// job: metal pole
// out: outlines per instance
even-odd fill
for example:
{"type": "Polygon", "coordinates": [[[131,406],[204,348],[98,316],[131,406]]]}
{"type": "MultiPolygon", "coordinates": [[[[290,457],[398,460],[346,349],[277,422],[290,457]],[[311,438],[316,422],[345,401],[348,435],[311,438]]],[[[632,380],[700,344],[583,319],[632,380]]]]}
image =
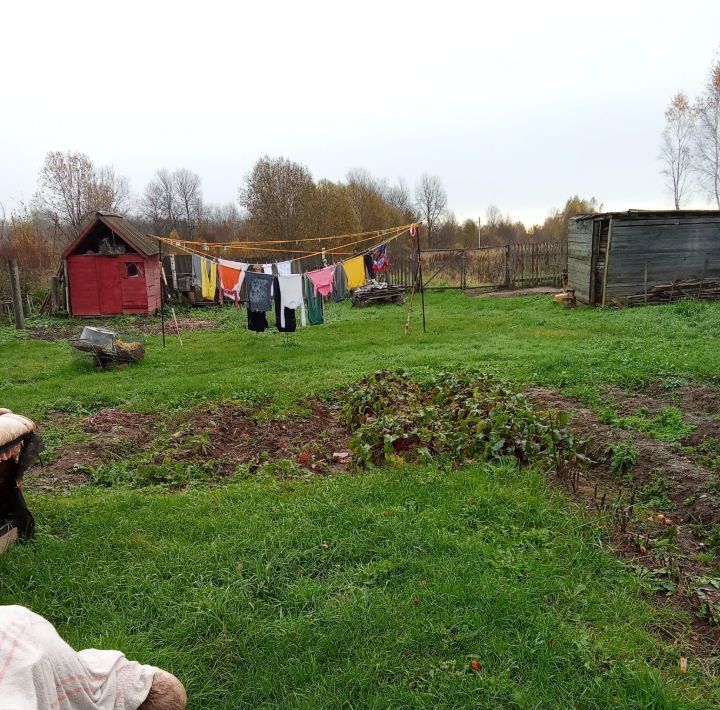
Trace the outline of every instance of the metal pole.
{"type": "Polygon", "coordinates": [[[159,243],[159,255],[160,277],[160,285],[161,305],[160,309],[161,313],[161,324],[163,348],[166,348],[165,328],[164,309],[165,300],[163,278],[162,241],[158,239],[159,243]]]}
{"type": "Polygon", "coordinates": [[[416,237],[418,260],[418,272],[421,297],[422,311],[423,333],[426,333],[426,319],[424,297],[424,291],[421,260],[421,252],[419,232],[419,224],[416,228],[416,237]]]}
{"type": "Polygon", "coordinates": [[[10,284],[14,310],[14,317],[16,329],[21,330],[25,329],[25,324],[20,281],[18,265],[16,259],[9,259],[8,263],[10,274],[10,284]]]}

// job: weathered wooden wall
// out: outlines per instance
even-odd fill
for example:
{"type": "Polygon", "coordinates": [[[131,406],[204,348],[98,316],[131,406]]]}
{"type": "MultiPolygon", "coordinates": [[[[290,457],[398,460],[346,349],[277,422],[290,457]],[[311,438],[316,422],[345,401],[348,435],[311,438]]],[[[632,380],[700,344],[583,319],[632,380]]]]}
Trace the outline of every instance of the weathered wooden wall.
{"type": "Polygon", "coordinates": [[[569,288],[574,289],[577,300],[586,304],[590,303],[591,280],[593,267],[592,260],[592,220],[585,220],[581,221],[571,221],[569,226],[567,252],[567,268],[569,288]]]}
{"type": "Polygon", "coordinates": [[[611,299],[643,294],[645,289],[645,271],[647,267],[647,287],[693,279],[720,280],[720,216],[714,217],[703,217],[668,219],[624,219],[620,217],[613,218],[613,224],[607,271],[606,290],[606,304],[611,299]]]}

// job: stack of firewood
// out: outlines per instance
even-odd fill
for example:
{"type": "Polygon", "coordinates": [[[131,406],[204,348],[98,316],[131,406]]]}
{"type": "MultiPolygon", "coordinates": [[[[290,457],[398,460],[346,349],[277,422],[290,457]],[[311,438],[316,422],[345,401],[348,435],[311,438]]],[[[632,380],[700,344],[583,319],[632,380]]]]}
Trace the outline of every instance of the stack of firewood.
{"type": "Polygon", "coordinates": [[[628,305],[657,304],[680,300],[716,300],[720,299],[720,280],[686,280],[652,286],[648,288],[647,293],[638,294],[627,298],[628,305]]]}
{"type": "Polygon", "coordinates": [[[387,303],[393,303],[400,304],[404,303],[405,293],[405,288],[402,286],[376,282],[371,282],[366,285],[356,288],[351,291],[351,302],[353,307],[363,307],[376,304],[387,303]]]}

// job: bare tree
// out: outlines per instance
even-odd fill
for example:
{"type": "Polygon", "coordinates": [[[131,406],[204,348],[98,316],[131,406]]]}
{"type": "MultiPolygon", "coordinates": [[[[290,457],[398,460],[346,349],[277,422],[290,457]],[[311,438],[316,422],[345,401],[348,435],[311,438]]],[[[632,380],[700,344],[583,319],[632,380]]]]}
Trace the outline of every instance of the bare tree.
{"type": "Polygon", "coordinates": [[[4,251],[9,244],[9,226],[6,215],[6,211],[4,203],[0,200],[0,254],[4,251]]]}
{"type": "Polygon", "coordinates": [[[245,183],[238,193],[240,203],[247,211],[249,216],[248,223],[252,233],[264,239],[280,239],[290,242],[301,237],[300,208],[306,191],[313,186],[312,176],[305,166],[283,158],[272,158],[265,156],[255,164],[253,169],[245,178],[245,183]]]}
{"type": "Polygon", "coordinates": [[[427,227],[428,241],[428,247],[433,248],[432,239],[434,227],[437,221],[443,214],[447,206],[447,196],[442,185],[441,179],[437,176],[423,174],[415,190],[416,204],[419,212],[427,227]]]}
{"type": "Polygon", "coordinates": [[[697,119],[694,159],[694,166],[699,186],[710,201],[714,200],[720,210],[720,61],[712,65],[705,91],[697,101],[695,110],[697,119]]]}
{"type": "Polygon", "coordinates": [[[181,209],[176,194],[173,173],[164,168],[157,171],[146,187],[141,202],[141,210],[145,218],[151,221],[154,231],[170,231],[177,228],[181,209]]]}
{"type": "Polygon", "coordinates": [[[411,221],[417,218],[415,206],[413,202],[409,188],[405,181],[401,176],[396,184],[387,186],[384,194],[385,200],[390,206],[402,213],[407,220],[411,221]]]}
{"type": "Polygon", "coordinates": [[[692,108],[685,94],[679,91],[673,98],[665,112],[666,125],[663,131],[660,158],[663,164],[661,172],[667,179],[666,187],[672,195],[675,208],[679,210],[686,200],[690,192],[689,177],[692,165],[692,143],[694,136],[694,117],[692,108]]]}
{"type": "Polygon", "coordinates": [[[172,182],[178,209],[187,226],[187,233],[191,236],[199,221],[202,214],[202,201],[201,180],[199,174],[184,168],[173,171],[172,182]]]}
{"type": "Polygon", "coordinates": [[[486,210],[486,226],[491,228],[495,228],[499,223],[503,221],[503,216],[501,210],[495,205],[490,205],[486,210]]]}
{"type": "Polygon", "coordinates": [[[88,156],[81,153],[54,151],[50,151],[47,155],[39,176],[39,190],[35,197],[37,207],[50,218],[67,237],[74,237],[91,214],[98,210],[116,211],[125,208],[129,195],[128,182],[124,177],[117,175],[112,167],[96,168],[88,156]]]}

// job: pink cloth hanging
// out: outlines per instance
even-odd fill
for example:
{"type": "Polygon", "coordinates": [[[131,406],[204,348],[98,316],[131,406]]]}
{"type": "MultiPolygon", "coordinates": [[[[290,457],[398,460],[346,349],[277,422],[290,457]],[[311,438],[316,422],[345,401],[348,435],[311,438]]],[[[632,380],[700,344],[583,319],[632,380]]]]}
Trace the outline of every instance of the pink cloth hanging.
{"type": "Polygon", "coordinates": [[[314,296],[319,293],[323,296],[329,296],[332,290],[335,269],[335,265],[306,273],[313,284],[314,292],[314,296]]]}

